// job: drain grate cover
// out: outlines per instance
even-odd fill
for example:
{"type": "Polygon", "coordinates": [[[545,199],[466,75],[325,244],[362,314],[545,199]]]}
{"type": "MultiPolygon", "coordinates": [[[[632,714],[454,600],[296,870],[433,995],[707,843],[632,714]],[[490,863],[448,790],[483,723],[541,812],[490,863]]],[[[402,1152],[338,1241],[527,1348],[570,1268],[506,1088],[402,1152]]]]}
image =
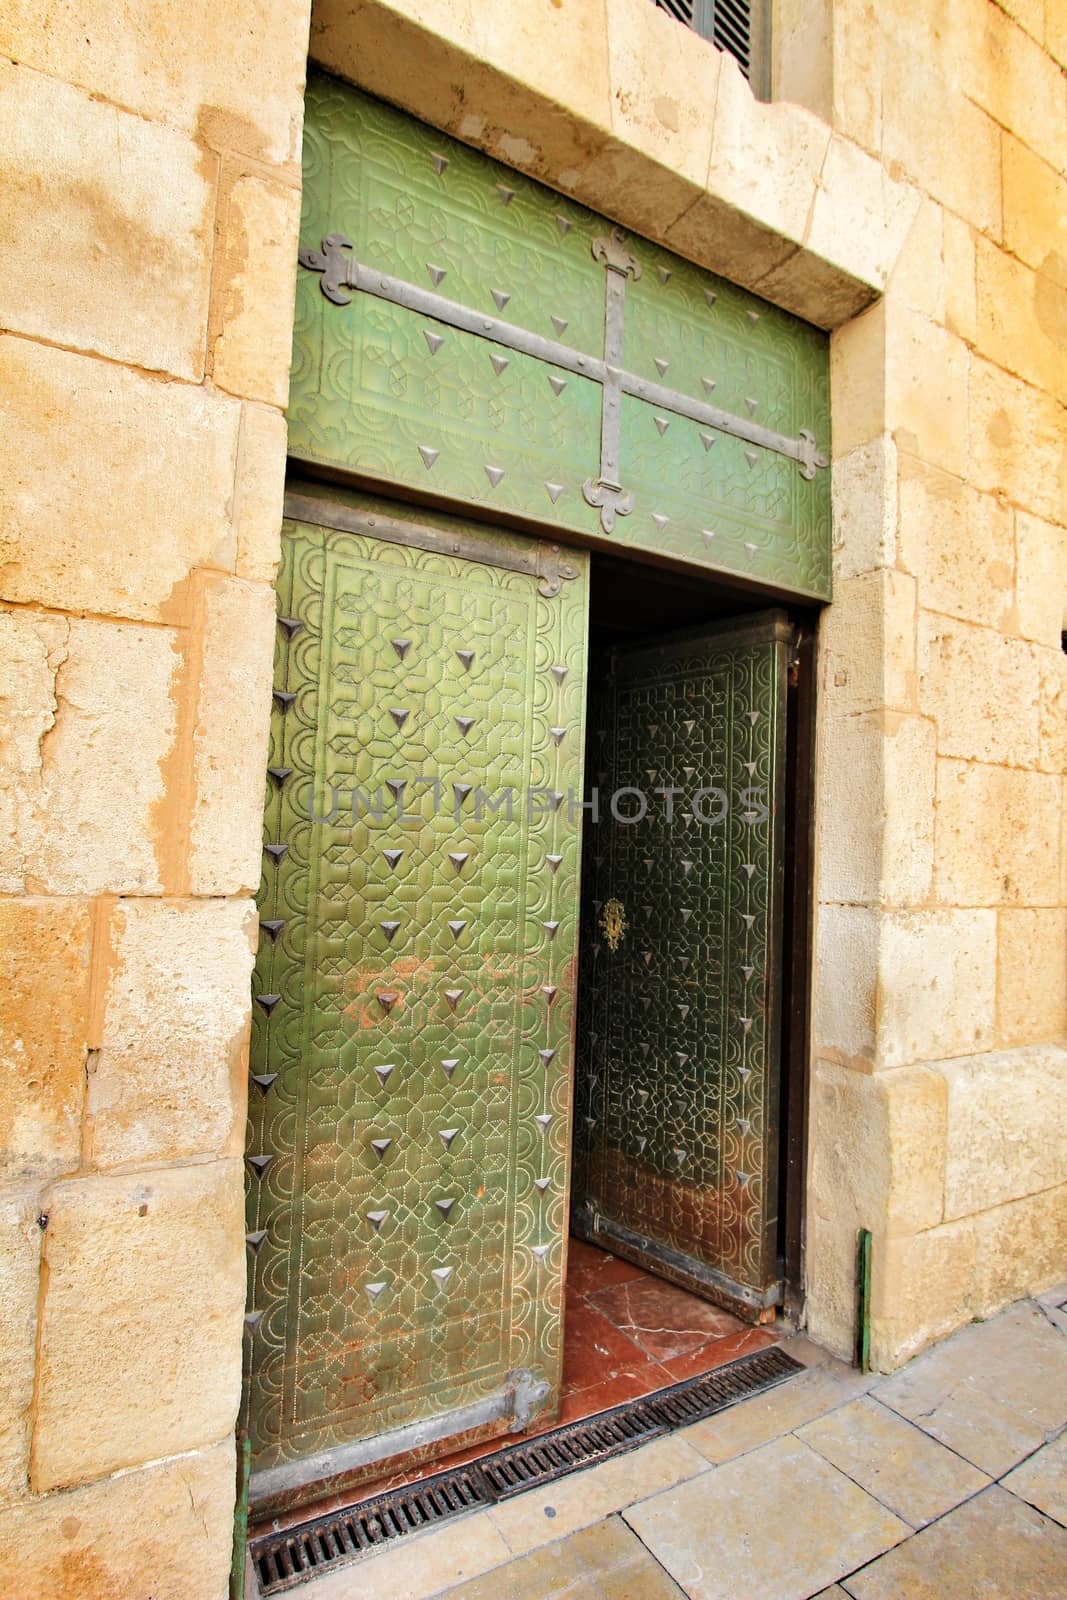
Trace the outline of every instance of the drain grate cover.
{"type": "Polygon", "coordinates": [[[280,1533],[267,1533],[251,1541],[250,1549],[261,1596],[268,1597],[290,1589],[322,1572],[349,1564],[364,1553],[482,1506],[490,1505],[632,1449],[660,1435],[694,1423],[785,1380],[805,1368],[776,1346],[719,1368],[707,1374],[498,1451],[479,1460],[370,1499],[280,1533]]]}

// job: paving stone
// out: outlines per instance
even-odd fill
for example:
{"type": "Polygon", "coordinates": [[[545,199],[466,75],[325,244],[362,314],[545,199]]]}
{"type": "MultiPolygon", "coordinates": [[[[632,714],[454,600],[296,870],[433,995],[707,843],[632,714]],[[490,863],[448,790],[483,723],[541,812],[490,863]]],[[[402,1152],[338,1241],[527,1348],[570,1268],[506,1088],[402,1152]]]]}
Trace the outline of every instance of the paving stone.
{"type": "Polygon", "coordinates": [[[926,1524],[988,1485],[990,1478],[908,1422],[870,1398],[861,1398],[800,1429],[798,1437],[904,1520],[916,1527],[926,1524]]]}
{"type": "Polygon", "coordinates": [[[532,1600],[626,1600],[684,1600],[684,1593],[645,1549],[629,1528],[617,1518],[612,1519],[552,1543],[472,1582],[446,1591],[441,1600],[532,1600]]]}
{"type": "MultiPolygon", "coordinates": [[[[484,1511],[411,1537],[390,1549],[356,1561],[353,1565],[317,1577],[306,1589],[306,1600],[365,1600],[372,1595],[375,1600],[426,1600],[427,1596],[438,1595],[446,1584],[473,1579],[509,1561],[511,1553],[484,1511]]],[[[508,1592],[502,1587],[497,1592],[502,1596],[508,1592]]]]}
{"type": "Polygon", "coordinates": [[[910,1532],[907,1526],[798,1439],[786,1437],[629,1509],[624,1517],[650,1551],[693,1600],[738,1600],[758,1596],[763,1600],[803,1600],[890,1548],[910,1532]]]}
{"type": "Polygon", "coordinates": [[[767,1443],[854,1399],[866,1385],[864,1377],[836,1363],[829,1363],[791,1379],[768,1394],[756,1397],[682,1431],[679,1436],[699,1451],[709,1461],[719,1464],[767,1443]]]}
{"type": "Polygon", "coordinates": [[[1067,1432],[1054,1441],[1043,1447],[1003,1479],[1002,1486],[1067,1527],[1067,1432]]]}
{"type": "Polygon", "coordinates": [[[843,1588],[855,1600],[944,1600],[948,1597],[964,1597],[968,1600],[1063,1600],[1067,1570],[1067,1532],[995,1484],[867,1567],[844,1580],[843,1588]]]}
{"type": "Polygon", "coordinates": [[[663,1438],[583,1472],[576,1473],[494,1507],[490,1515],[512,1553],[519,1555],[588,1525],[656,1492],[667,1491],[682,1481],[707,1472],[706,1459],[676,1435],[663,1438]]]}

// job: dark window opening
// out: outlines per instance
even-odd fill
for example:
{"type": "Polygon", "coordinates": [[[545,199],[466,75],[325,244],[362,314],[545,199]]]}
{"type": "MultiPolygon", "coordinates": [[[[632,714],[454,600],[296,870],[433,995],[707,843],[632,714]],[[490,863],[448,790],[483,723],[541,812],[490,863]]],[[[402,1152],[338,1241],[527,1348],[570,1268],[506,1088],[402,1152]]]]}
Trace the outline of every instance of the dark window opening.
{"type": "Polygon", "coordinates": [[[767,33],[770,0],[653,0],[658,7],[735,58],[758,96],[769,98],[768,68],[769,60],[767,33]]]}

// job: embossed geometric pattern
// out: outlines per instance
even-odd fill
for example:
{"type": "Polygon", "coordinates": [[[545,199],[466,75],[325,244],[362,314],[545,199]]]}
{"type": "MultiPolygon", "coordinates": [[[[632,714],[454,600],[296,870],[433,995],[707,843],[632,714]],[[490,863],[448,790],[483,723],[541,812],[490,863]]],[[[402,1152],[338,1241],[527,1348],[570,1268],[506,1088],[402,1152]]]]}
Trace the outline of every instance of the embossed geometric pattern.
{"type": "Polygon", "coordinates": [[[525,798],[531,787],[562,794],[581,781],[587,559],[553,599],[541,597],[536,577],[493,564],[494,552],[529,544],[419,512],[420,525],[458,531],[485,559],[407,547],[372,536],[376,513],[397,511],[365,497],[335,492],[331,499],[362,518],[367,534],[286,521],[283,544],[273,721],[251,1059],[248,1204],[250,1295],[247,1415],[257,1472],[498,1394],[515,1368],[558,1387],[579,836],[564,807],[525,798]]]}
{"type": "MultiPolygon", "coordinates": [[[[360,292],[342,307],[324,300],[315,272],[299,273],[288,440],[295,457],[604,540],[598,512],[583,499],[582,483],[599,475],[601,384],[360,292]]],[[[596,357],[604,348],[605,267],[593,257],[591,243],[611,228],[604,218],[335,80],[313,73],[305,101],[303,246],[316,248],[328,233],[346,234],[360,263],[596,357]]],[[[621,409],[621,474],[635,498],[633,514],[618,517],[610,542],[748,575],[795,594],[830,598],[829,471],[805,481],[794,461],[678,416],[664,419],[648,401],[625,395],[621,409]]],[[[645,240],[629,236],[626,245],[642,272],[626,285],[622,360],[628,372],[792,437],[809,428],[824,453],[829,445],[828,342],[824,333],[645,240]]]]}
{"type": "MultiPolygon", "coordinates": [[[[645,820],[622,823],[605,814],[587,846],[585,867],[593,915],[586,918],[582,944],[582,1005],[577,1053],[575,1203],[587,1227],[598,1214],[712,1268],[733,1283],[761,1294],[775,1281],[778,995],[774,956],[779,941],[785,669],[788,627],[774,618],[719,627],[666,645],[617,650],[590,716],[594,732],[588,781],[605,796],[631,785],[651,800],[645,820]],[[613,952],[600,927],[601,907],[614,897],[625,906],[626,932],[613,952]],[[655,790],[674,790],[674,820],[655,790]]],[[[634,816],[638,802],[623,800],[617,810],[634,816]]]]}

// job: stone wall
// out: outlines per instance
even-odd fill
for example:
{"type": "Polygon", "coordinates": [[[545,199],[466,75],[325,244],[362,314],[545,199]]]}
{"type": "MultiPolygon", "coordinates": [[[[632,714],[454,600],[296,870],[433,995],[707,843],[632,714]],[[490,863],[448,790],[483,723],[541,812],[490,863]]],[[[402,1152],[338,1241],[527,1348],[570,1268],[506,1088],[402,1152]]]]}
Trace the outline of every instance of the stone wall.
{"type": "Polygon", "coordinates": [[[224,1595],[231,1548],[245,1264],[242,1189],[246,1040],[273,633],[273,590],[284,467],[307,7],[261,0],[180,8],[140,0],[122,9],[15,0],[0,15],[0,415],[6,470],[0,488],[0,911],[3,978],[0,988],[0,1210],[0,1595],[189,1600],[224,1595]]]}
{"type": "MultiPolygon", "coordinates": [[[[132,0],[117,27],[113,8],[13,0],[0,20],[0,159],[6,167],[0,249],[0,412],[4,429],[0,912],[5,935],[0,1382],[0,1596],[39,1596],[220,1597],[229,1557],[244,1274],[241,1161],[245,1046],[281,487],[307,14],[299,0],[179,8],[132,0]]],[[[874,1352],[882,1366],[1062,1270],[1067,1221],[1064,760],[1067,662],[1059,648],[1067,567],[1065,487],[1067,32],[1058,0],[787,4],[775,72],[794,103],[755,104],[734,65],[642,0],[512,7],[461,0],[319,0],[311,47],[321,64],[833,330],[837,593],[821,642],[819,919],[808,1278],[811,1330],[840,1351],[853,1340],[855,1229],[874,1231],[874,1352]]]]}

